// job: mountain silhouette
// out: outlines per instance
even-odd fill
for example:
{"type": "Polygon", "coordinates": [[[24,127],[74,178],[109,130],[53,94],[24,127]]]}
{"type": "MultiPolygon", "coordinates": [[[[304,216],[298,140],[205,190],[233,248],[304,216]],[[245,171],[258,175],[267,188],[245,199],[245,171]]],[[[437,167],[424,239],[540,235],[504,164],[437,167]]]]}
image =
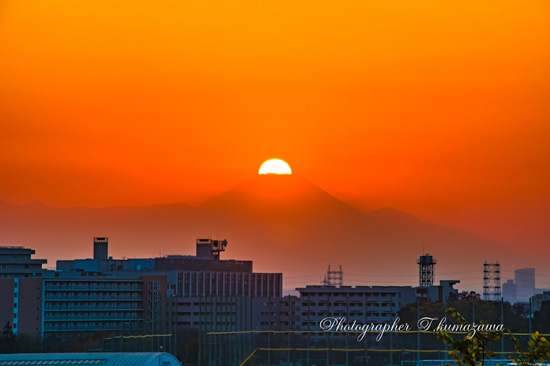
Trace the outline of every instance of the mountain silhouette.
{"type": "Polygon", "coordinates": [[[161,254],[194,254],[194,238],[211,236],[228,239],[229,244],[222,258],[247,259],[254,260],[254,270],[261,271],[283,272],[287,278],[286,288],[307,284],[317,284],[328,265],[343,265],[345,282],[349,284],[415,284],[418,278],[417,259],[424,249],[437,259],[436,279],[460,279],[461,274],[479,270],[479,280],[471,281],[473,286],[481,287],[483,261],[498,259],[503,263],[521,260],[521,253],[514,253],[478,235],[458,229],[426,223],[406,213],[388,208],[383,208],[367,213],[351,207],[305,179],[295,175],[261,175],[216,196],[196,207],[183,204],[172,204],[136,207],[86,208],[82,207],[60,208],[37,203],[22,205],[0,203],[0,245],[22,245],[36,249],[37,257],[50,259],[48,266],[55,266],[54,259],[80,258],[92,257],[92,236],[108,236],[110,240],[110,255],[117,257],[149,257],[161,254]]]}

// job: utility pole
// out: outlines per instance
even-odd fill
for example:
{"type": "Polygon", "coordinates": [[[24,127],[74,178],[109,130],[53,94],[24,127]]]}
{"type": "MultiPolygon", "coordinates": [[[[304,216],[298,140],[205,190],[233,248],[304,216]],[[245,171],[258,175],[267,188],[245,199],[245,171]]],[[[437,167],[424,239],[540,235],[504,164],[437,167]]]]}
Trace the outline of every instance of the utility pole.
{"type": "MultiPolygon", "coordinates": [[[[504,320],[503,305],[503,297],[501,297],[501,324],[504,324],[504,320]]],[[[504,338],[502,335],[501,340],[501,358],[503,358],[504,352],[504,338]]]]}
{"type": "MultiPolygon", "coordinates": [[[[393,366],[393,341],[392,337],[393,331],[390,331],[390,366],[393,366]]],[[[391,304],[390,305],[390,322],[393,317],[393,294],[394,296],[393,292],[390,297],[391,304]]]]}
{"type": "Polygon", "coordinates": [[[533,317],[533,310],[531,306],[532,305],[531,300],[531,298],[529,298],[529,334],[533,333],[532,324],[531,326],[531,321],[533,317]]]}
{"type": "Polygon", "coordinates": [[[268,311],[269,309],[268,316],[268,349],[269,347],[268,354],[268,366],[271,366],[271,336],[270,338],[271,332],[271,296],[269,296],[268,311]]]}
{"type": "MultiPolygon", "coordinates": [[[[417,329],[417,361],[420,361],[420,329],[417,329]]],[[[420,306],[419,297],[417,297],[417,328],[418,326],[418,325],[420,317],[420,306]]]]}
{"type": "MultiPolygon", "coordinates": [[[[444,316],[445,320],[447,320],[446,309],[447,309],[446,300],[447,302],[447,297],[445,296],[443,296],[443,303],[444,307],[443,312],[444,310],[444,316]]],[[[444,341],[445,353],[444,360],[447,361],[448,347],[447,343],[445,342],[444,341]]]]}

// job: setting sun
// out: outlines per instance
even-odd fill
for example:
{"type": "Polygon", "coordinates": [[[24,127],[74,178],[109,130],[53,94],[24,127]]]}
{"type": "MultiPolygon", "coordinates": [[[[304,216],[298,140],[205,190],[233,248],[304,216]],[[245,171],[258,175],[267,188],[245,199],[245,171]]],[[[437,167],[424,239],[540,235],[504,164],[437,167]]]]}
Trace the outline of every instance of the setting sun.
{"type": "Polygon", "coordinates": [[[271,159],[264,162],[260,168],[259,174],[292,174],[291,168],[287,163],[282,160],[278,159],[271,159]]]}

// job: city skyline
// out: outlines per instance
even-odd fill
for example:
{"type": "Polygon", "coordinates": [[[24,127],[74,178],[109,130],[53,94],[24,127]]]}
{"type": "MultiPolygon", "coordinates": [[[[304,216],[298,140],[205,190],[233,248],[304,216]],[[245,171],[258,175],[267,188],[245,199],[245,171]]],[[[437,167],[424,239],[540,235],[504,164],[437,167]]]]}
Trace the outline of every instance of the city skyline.
{"type": "Polygon", "coordinates": [[[464,0],[459,2],[387,0],[259,0],[72,1],[7,0],[0,2],[0,321],[0,363],[85,364],[279,365],[416,366],[450,363],[524,364],[547,354],[550,319],[550,1],[464,0]]]}
{"type": "Polygon", "coordinates": [[[84,239],[99,232],[116,238],[119,244],[113,248],[119,257],[143,256],[156,257],[163,253],[182,254],[181,249],[189,238],[199,236],[226,235],[232,240],[238,238],[233,248],[236,258],[253,258],[262,270],[284,272],[286,276],[284,288],[286,292],[293,292],[295,288],[306,284],[319,282],[327,265],[342,264],[353,274],[346,279],[353,284],[415,284],[415,257],[428,251],[440,260],[438,279],[463,279],[458,289],[482,292],[481,263],[490,258],[504,263],[503,280],[511,277],[512,268],[527,267],[539,267],[537,289],[548,289],[550,274],[543,272],[548,259],[544,256],[532,257],[530,252],[518,253],[513,245],[492,241],[470,232],[424,222],[406,213],[389,208],[383,208],[365,212],[350,203],[345,203],[295,173],[291,175],[260,175],[196,206],[179,204],[136,207],[91,208],[77,207],[58,208],[36,202],[25,205],[0,204],[4,244],[30,246],[44,252],[49,261],[83,256],[87,249],[84,239]],[[344,243],[335,255],[327,246],[339,241],[344,243]],[[41,222],[31,231],[25,231],[25,227],[32,221],[41,222]],[[393,259],[390,248],[400,249],[401,255],[393,259]],[[250,243],[258,241],[263,245],[250,247],[250,243]],[[461,249],[460,253],[453,252],[452,248],[461,249]],[[380,262],[389,262],[381,267],[380,262]]]}
{"type": "MultiPolygon", "coordinates": [[[[326,272],[305,276],[284,276],[281,286],[284,295],[295,295],[299,287],[324,285],[349,287],[358,286],[425,286],[418,277],[418,271],[400,275],[388,275],[346,274],[341,265],[337,266],[332,265],[332,273],[341,272],[335,276],[340,276],[341,282],[330,281],[331,263],[326,272]]],[[[517,301],[524,302],[530,297],[550,289],[550,283],[546,281],[550,273],[544,273],[536,272],[535,268],[513,268],[501,270],[498,268],[499,287],[497,291],[504,300],[513,303],[517,301]]],[[[124,255],[120,257],[107,256],[107,237],[94,237],[94,249],[83,257],[77,258],[70,253],[62,259],[51,261],[40,259],[40,252],[32,261],[34,270],[25,268],[25,272],[36,272],[39,276],[42,271],[50,276],[56,271],[73,270],[75,260],[80,261],[80,266],[88,272],[98,264],[91,264],[96,258],[117,262],[136,261],[136,256],[132,257],[124,255]],[[97,244],[102,242],[106,244],[98,253],[97,244]]],[[[437,270],[432,269],[431,282],[434,286],[439,283],[454,283],[454,288],[460,291],[470,292],[475,291],[483,300],[491,300],[485,298],[483,286],[486,275],[485,271],[471,271],[451,272],[447,269],[435,266],[438,260],[426,252],[427,256],[434,259],[434,266],[437,270]]],[[[156,256],[137,258],[140,268],[144,262],[169,258],[192,258],[195,254],[184,252],[162,253],[156,256]]],[[[229,253],[223,253],[223,259],[218,255],[219,259],[235,261],[249,264],[251,271],[253,254],[246,258],[235,258],[229,253]]],[[[11,250],[17,250],[35,254],[34,248],[19,246],[0,246],[7,254],[11,250]]],[[[284,267],[279,269],[275,266],[269,269],[276,272],[285,272],[284,267]]],[[[3,271],[10,274],[9,269],[0,270],[0,278],[3,271]]],[[[224,239],[224,249],[220,252],[224,252],[228,239],[224,239]]],[[[209,241],[213,238],[196,240],[209,241]]],[[[149,270],[146,264],[142,270],[149,270]]],[[[132,268],[137,265],[133,263],[132,268]]]]}
{"type": "MultiPolygon", "coordinates": [[[[24,1],[3,3],[0,33],[0,162],[4,179],[0,179],[0,243],[34,247],[48,258],[83,256],[89,236],[112,236],[120,255],[150,256],[178,251],[195,237],[224,235],[234,243],[235,257],[252,257],[263,268],[281,267],[291,277],[323,273],[327,265],[344,265],[348,272],[371,276],[404,276],[414,272],[414,261],[425,247],[449,273],[477,271],[485,260],[502,262],[503,268],[536,267],[541,275],[549,263],[550,163],[549,50],[548,11],[544,3],[465,2],[459,7],[430,1],[424,4],[351,1],[347,6],[312,1],[233,5],[215,0],[185,5],[173,1],[154,6],[136,1],[129,8],[102,1],[81,5],[66,0],[47,5],[24,1]],[[284,159],[292,170],[292,184],[268,185],[257,176],[261,163],[270,158],[284,159]],[[285,188],[302,192],[280,205],[285,188]],[[264,189],[262,199],[251,192],[264,189]]],[[[537,286],[546,287],[546,276],[537,286]]]]}

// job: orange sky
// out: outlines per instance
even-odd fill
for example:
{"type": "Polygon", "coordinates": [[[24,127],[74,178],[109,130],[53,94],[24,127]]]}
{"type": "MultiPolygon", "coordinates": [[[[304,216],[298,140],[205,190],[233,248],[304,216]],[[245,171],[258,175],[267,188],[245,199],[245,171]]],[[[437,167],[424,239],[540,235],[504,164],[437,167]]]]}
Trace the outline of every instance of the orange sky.
{"type": "Polygon", "coordinates": [[[180,202],[197,203],[256,174],[261,162],[274,156],[287,160],[292,169],[338,197],[348,200],[363,199],[369,204],[395,207],[434,221],[460,225],[498,236],[500,227],[510,227],[509,220],[520,226],[499,236],[518,235],[547,227],[550,204],[550,7],[549,1],[308,1],[117,1],[5,1],[0,6],[0,200],[18,203],[39,200],[48,204],[99,206],[180,202]]]}

